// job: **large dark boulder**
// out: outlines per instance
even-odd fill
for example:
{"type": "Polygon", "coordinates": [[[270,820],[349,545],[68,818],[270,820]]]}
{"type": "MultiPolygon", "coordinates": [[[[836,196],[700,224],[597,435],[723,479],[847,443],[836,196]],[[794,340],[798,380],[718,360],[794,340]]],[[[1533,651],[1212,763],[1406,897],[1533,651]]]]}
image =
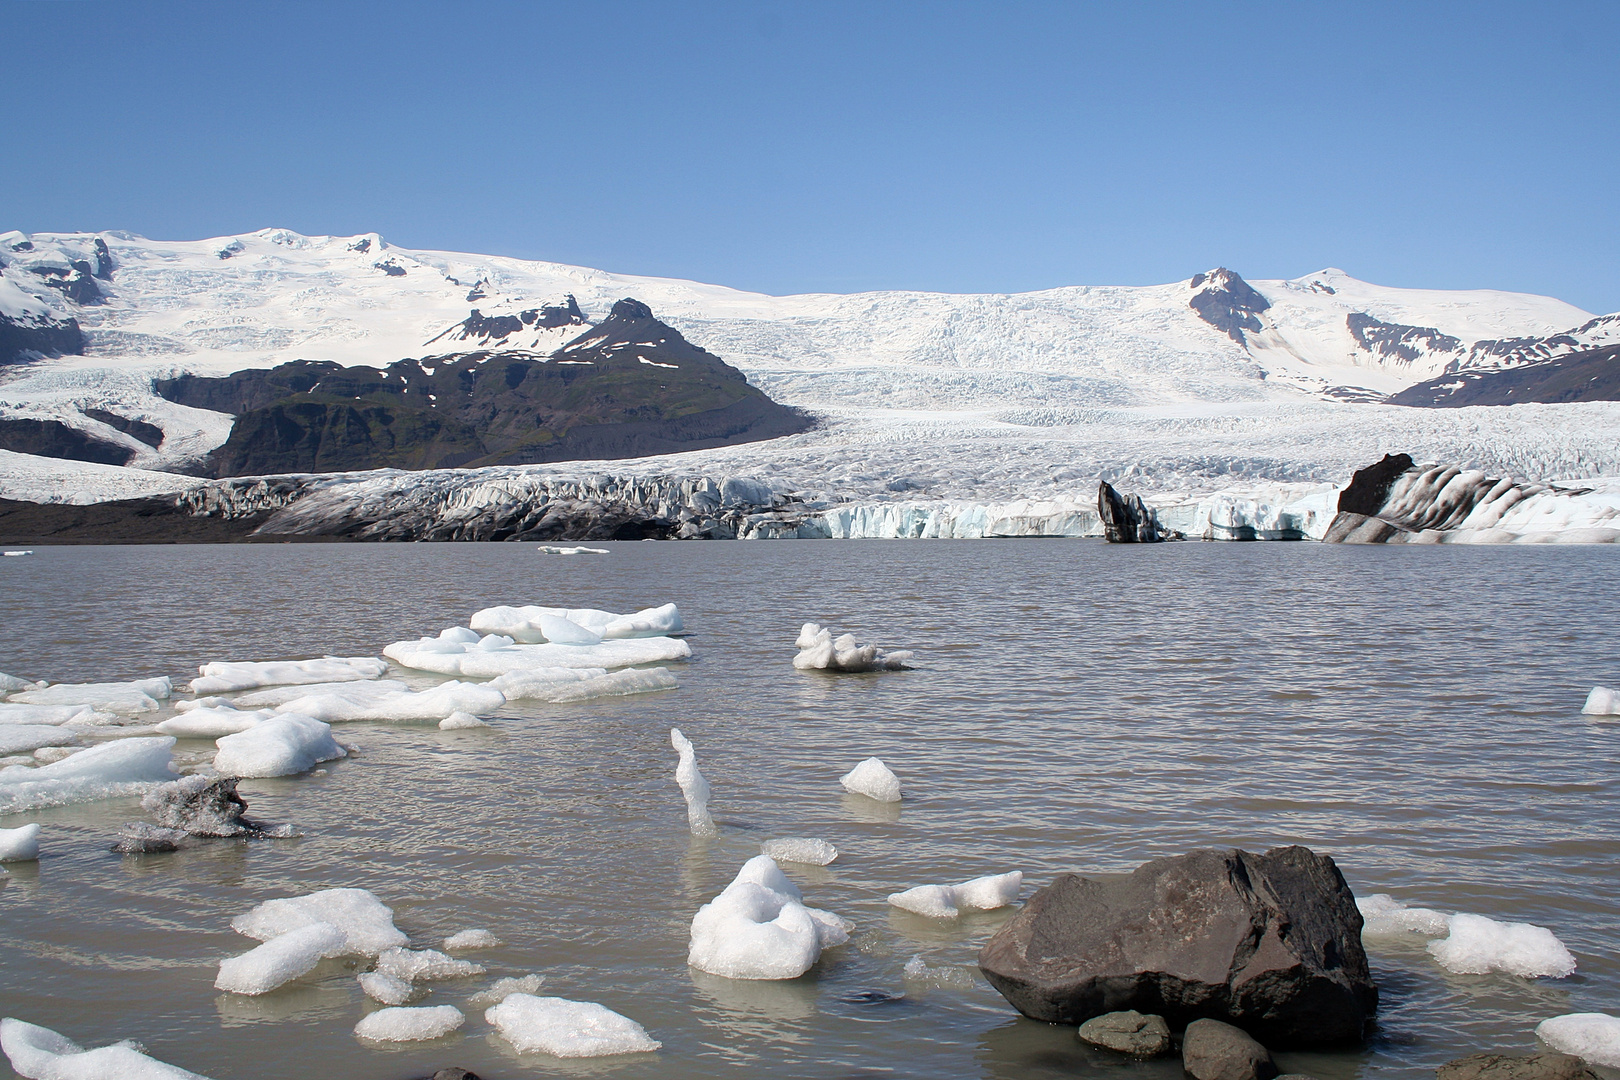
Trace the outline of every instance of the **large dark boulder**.
{"type": "Polygon", "coordinates": [[[1351,892],[1332,859],[1294,845],[1258,855],[1233,849],[1207,849],[1147,863],[1128,875],[1062,875],[1035,895],[982,949],[979,965],[988,979],[1023,1014],[1047,1022],[1076,1024],[1107,1012],[1130,1009],[1161,1015],[1177,1027],[1204,1017],[1227,1021],[1273,1046],[1319,1046],[1359,1041],[1379,1002],[1361,942],[1362,921],[1351,892]]]}

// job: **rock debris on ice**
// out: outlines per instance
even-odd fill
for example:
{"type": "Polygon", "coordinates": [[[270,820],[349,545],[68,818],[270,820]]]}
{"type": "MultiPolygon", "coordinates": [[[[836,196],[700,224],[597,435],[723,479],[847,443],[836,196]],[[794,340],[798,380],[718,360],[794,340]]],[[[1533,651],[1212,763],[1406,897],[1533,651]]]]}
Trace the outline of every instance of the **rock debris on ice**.
{"type": "Polygon", "coordinates": [[[980,877],[954,885],[923,885],[889,895],[887,899],[890,905],[927,917],[948,919],[957,918],[962,911],[985,911],[1004,907],[1015,902],[1022,885],[1023,872],[1014,872],[980,877]]]}
{"type": "Polygon", "coordinates": [[[319,763],[347,756],[347,750],[332,737],[330,725],[310,717],[294,714],[279,714],[248,729],[216,740],[219,749],[213,767],[222,774],[243,778],[293,775],[307,771],[319,763]]]}
{"type": "Polygon", "coordinates": [[[238,779],[234,777],[194,774],[155,787],[142,797],[142,808],[152,814],[161,827],[180,831],[189,836],[204,838],[248,837],[253,838],[285,838],[295,835],[288,825],[269,826],[244,817],[248,805],[237,792],[238,779]]]}
{"type": "Polygon", "coordinates": [[[204,1076],[150,1058],[133,1042],[127,1041],[91,1050],[86,1050],[52,1030],[8,1017],[0,1021],[0,1046],[18,1075],[34,1080],[209,1080],[204,1076]]]}
{"type": "Polygon", "coordinates": [[[36,823],[29,823],[20,827],[7,829],[0,828],[0,863],[33,861],[38,859],[40,850],[39,837],[41,833],[41,826],[36,823]]]}
{"type": "Polygon", "coordinates": [[[799,652],[793,660],[794,667],[800,670],[819,670],[856,673],[886,670],[902,670],[914,654],[908,650],[886,653],[874,645],[860,645],[851,633],[834,638],[831,630],[809,621],[803,625],[796,641],[799,652]]]}
{"type": "Polygon", "coordinates": [[[462,1026],[466,1017],[455,1006],[391,1007],[381,1009],[366,1016],[354,1028],[357,1037],[373,1041],[392,1042],[424,1041],[445,1036],[462,1026]]]}
{"type": "Polygon", "coordinates": [[[766,841],[761,844],[761,853],[776,861],[825,866],[833,862],[838,856],[838,850],[834,845],[824,840],[811,838],[780,838],[766,841]]]}
{"type": "Polygon", "coordinates": [[[0,813],[13,813],[38,808],[87,802],[144,793],[156,784],[176,779],[171,750],[176,740],[168,736],[129,738],[94,746],[54,763],[34,768],[18,765],[0,769],[0,813]]]}
{"type": "Polygon", "coordinates": [[[376,657],[329,657],[299,661],[241,662],[212,662],[200,666],[200,676],[191,682],[191,692],[198,694],[216,694],[275,686],[377,679],[387,670],[387,663],[376,657]]]}
{"type": "Polygon", "coordinates": [[[156,826],[143,822],[131,822],[119,829],[118,840],[110,847],[113,852],[129,854],[151,854],[177,851],[189,837],[184,830],[156,826]]]}
{"type": "Polygon", "coordinates": [[[872,757],[863,760],[840,778],[841,785],[851,793],[868,797],[881,802],[899,802],[902,798],[899,779],[878,757],[872,757]]]}
{"type": "Polygon", "coordinates": [[[1620,1018],[1602,1013],[1574,1013],[1549,1018],[1537,1026],[1536,1033],[1540,1040],[1554,1050],[1582,1058],[1587,1064],[1612,1069],[1620,1069],[1620,1018]]]}
{"type": "Polygon", "coordinates": [[[833,913],[804,906],[800,892],[769,856],[761,855],[747,861],[728,887],[696,913],[691,928],[688,964],[700,970],[735,979],[776,980],[797,978],[817,962],[822,950],[848,941],[850,924],[833,913]]]}
{"type": "Polygon", "coordinates": [[[541,1052],[564,1058],[580,1058],[655,1051],[663,1044],[651,1038],[640,1024],[601,1005],[555,997],[539,997],[525,993],[510,993],[501,1003],[486,1010],[485,1017],[514,1048],[521,1052],[541,1052]]]}
{"type": "Polygon", "coordinates": [[[1501,922],[1478,914],[1459,913],[1451,917],[1448,937],[1429,942],[1428,949],[1442,967],[1461,974],[1505,973],[1523,977],[1567,977],[1576,970],[1576,959],[1548,928],[1526,923],[1501,922]]]}
{"type": "Polygon", "coordinates": [[[675,777],[686,802],[689,826],[691,833],[700,836],[712,836],[717,834],[717,828],[707,808],[707,804],[710,797],[710,788],[697,765],[694,746],[678,728],[671,728],[670,733],[671,744],[679,756],[675,777]]]}

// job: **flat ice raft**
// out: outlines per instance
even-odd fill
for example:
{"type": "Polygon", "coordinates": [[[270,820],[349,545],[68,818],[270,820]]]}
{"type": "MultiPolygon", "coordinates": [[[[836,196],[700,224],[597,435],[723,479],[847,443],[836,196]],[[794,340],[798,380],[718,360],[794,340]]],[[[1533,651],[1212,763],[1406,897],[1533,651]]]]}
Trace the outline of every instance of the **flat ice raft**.
{"type": "Polygon", "coordinates": [[[122,1042],[89,1051],[52,1030],[12,1018],[0,1019],[0,1046],[16,1073],[31,1080],[209,1080],[199,1074],[149,1058],[131,1042],[122,1042]]]}
{"type": "Polygon", "coordinates": [[[468,628],[449,628],[435,638],[396,642],[383,649],[384,655],[404,667],[464,678],[496,678],[509,673],[549,668],[590,668],[613,669],[687,659],[692,652],[682,639],[655,637],[602,640],[594,644],[518,643],[505,635],[480,635],[468,628]]]}
{"type": "Polygon", "coordinates": [[[244,662],[212,662],[201,666],[199,678],[192,681],[191,690],[198,694],[215,694],[274,686],[342,682],[377,679],[387,670],[384,660],[373,657],[330,657],[298,661],[244,662]]]}
{"type": "Polygon", "coordinates": [[[684,631],[684,624],[676,605],[671,603],[627,614],[618,614],[596,609],[570,609],[533,606],[487,608],[474,613],[468,625],[477,633],[507,636],[520,643],[560,642],[565,643],[578,642],[592,638],[596,641],[661,636],[684,631]],[[579,630],[586,631],[586,637],[580,637],[579,630]]]}
{"type": "Polygon", "coordinates": [[[89,802],[142,793],[156,784],[175,780],[178,775],[173,769],[171,749],[176,740],[168,736],[130,738],[91,747],[55,763],[37,767],[15,765],[0,769],[0,813],[12,813],[43,807],[89,802]]]}

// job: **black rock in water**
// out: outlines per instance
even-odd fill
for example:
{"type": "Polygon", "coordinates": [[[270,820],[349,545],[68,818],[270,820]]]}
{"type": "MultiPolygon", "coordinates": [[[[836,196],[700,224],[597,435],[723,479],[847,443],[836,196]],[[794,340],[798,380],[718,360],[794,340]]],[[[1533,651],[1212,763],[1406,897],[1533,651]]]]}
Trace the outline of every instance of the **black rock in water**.
{"type": "Polygon", "coordinates": [[[1531,1055],[1477,1054],[1449,1061],[1437,1068],[1437,1080],[1596,1080],[1596,1076],[1581,1058],[1563,1053],[1545,1052],[1531,1055]]]}
{"type": "Polygon", "coordinates": [[[1023,1014],[1045,1022],[1077,1024],[1104,1013],[1128,1009],[1164,1016],[1174,1026],[1209,1017],[1233,1024],[1273,1046],[1324,1046],[1359,1041],[1379,1002],[1361,941],[1362,920],[1351,892],[1332,859],[1294,845],[1258,855],[1233,849],[1207,849],[1148,862],[1130,874],[1084,876],[1066,873],[1037,893],[983,948],[978,962],[987,979],[1023,1014]]]}
{"type": "Polygon", "coordinates": [[[1098,509],[1107,543],[1151,543],[1164,541],[1168,535],[1160,528],[1154,513],[1146,507],[1139,495],[1122,496],[1105,481],[1099,481],[1098,509]]]}
{"type": "Polygon", "coordinates": [[[1274,1080],[1278,1071],[1269,1051],[1240,1028],[1214,1019],[1199,1019],[1188,1025],[1183,1036],[1183,1069],[1197,1080],[1274,1080]]]}

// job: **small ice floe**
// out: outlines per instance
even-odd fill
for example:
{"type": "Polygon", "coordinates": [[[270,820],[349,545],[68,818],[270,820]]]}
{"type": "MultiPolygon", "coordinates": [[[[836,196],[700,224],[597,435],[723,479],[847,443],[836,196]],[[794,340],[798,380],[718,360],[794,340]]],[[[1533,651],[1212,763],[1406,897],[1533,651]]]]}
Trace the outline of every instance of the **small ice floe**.
{"type": "Polygon", "coordinates": [[[484,1009],[499,1004],[512,994],[519,993],[530,995],[535,995],[545,980],[542,975],[536,974],[530,974],[520,977],[508,977],[498,980],[487,989],[472,996],[468,1001],[469,1008],[484,1009]]]}
{"type": "Polygon", "coordinates": [[[975,978],[969,969],[954,965],[932,966],[927,964],[921,955],[914,955],[903,967],[903,977],[908,984],[919,984],[926,987],[969,989],[975,985],[975,978]]]}
{"type": "Polygon", "coordinates": [[[839,778],[842,786],[851,793],[868,797],[881,802],[899,802],[902,798],[899,779],[878,757],[871,757],[861,761],[848,773],[839,778]]]}
{"type": "Polygon", "coordinates": [[[368,971],[357,975],[357,981],[363,992],[373,999],[385,1005],[402,1005],[409,1001],[415,993],[415,987],[409,982],[387,973],[379,971],[368,971]]]}
{"type": "Polygon", "coordinates": [[[228,706],[195,707],[156,724],[156,730],[163,734],[184,738],[215,739],[245,731],[277,715],[271,710],[242,711],[228,706]]]}
{"type": "MultiPolygon", "coordinates": [[[[534,643],[563,640],[547,634],[547,620],[560,620],[593,633],[597,640],[663,636],[684,631],[685,627],[676,604],[670,603],[626,614],[618,614],[597,609],[571,609],[536,606],[502,606],[483,609],[475,613],[469,621],[470,628],[478,634],[507,636],[520,643],[534,643]]],[[[558,626],[559,631],[572,635],[577,631],[558,626]]]]}
{"type": "Polygon", "coordinates": [[[403,947],[394,947],[382,951],[377,958],[376,970],[404,982],[438,981],[466,977],[484,973],[484,966],[472,962],[455,959],[437,950],[413,950],[403,947]]]}
{"type": "Polygon", "coordinates": [[[18,550],[6,550],[2,552],[5,557],[17,557],[33,555],[34,551],[31,549],[22,549],[18,550]]]}
{"type": "Polygon", "coordinates": [[[1023,872],[1014,872],[980,877],[954,885],[923,885],[889,895],[887,899],[890,905],[930,918],[955,919],[963,911],[988,911],[1015,903],[1022,885],[1023,872]]]}
{"type": "Polygon", "coordinates": [[[799,652],[793,661],[794,667],[801,670],[821,670],[843,672],[867,672],[883,670],[901,670],[914,654],[909,651],[885,652],[874,645],[860,645],[851,633],[834,638],[831,630],[811,621],[803,625],[796,642],[799,652]]]}
{"type": "Polygon", "coordinates": [[[39,858],[41,826],[36,823],[29,823],[17,828],[5,829],[0,827],[0,863],[34,861],[39,858]]]}
{"type": "Polygon", "coordinates": [[[4,673],[0,673],[0,695],[29,690],[43,689],[48,685],[43,682],[33,682],[4,673]]]}
{"type": "Polygon", "coordinates": [[[1502,922],[1477,914],[1459,913],[1450,918],[1448,937],[1428,943],[1427,949],[1441,966],[1452,972],[1463,974],[1505,973],[1528,978],[1543,976],[1562,978],[1572,974],[1576,968],[1575,958],[1549,929],[1534,924],[1502,922]]]}
{"type": "Polygon", "coordinates": [[[37,808],[88,802],[143,793],[155,785],[178,777],[172,765],[173,736],[128,738],[91,747],[58,762],[34,768],[18,765],[0,769],[0,813],[15,813],[37,808]]]}
{"type": "Polygon", "coordinates": [[[467,929],[446,937],[442,944],[447,951],[457,951],[499,947],[502,943],[494,933],[486,929],[467,929]]]}
{"type": "Polygon", "coordinates": [[[457,712],[479,715],[493,713],[506,705],[506,695],[490,686],[453,680],[420,692],[394,688],[393,684],[359,682],[326,686],[321,691],[289,699],[276,707],[279,712],[309,716],[327,723],[368,721],[377,722],[438,722],[457,712]]]}
{"type": "Polygon", "coordinates": [[[118,719],[110,714],[97,712],[91,705],[41,705],[5,702],[0,704],[0,726],[25,725],[86,727],[114,722],[118,719]]]}
{"type": "Polygon", "coordinates": [[[354,681],[376,679],[386,672],[387,662],[375,657],[330,657],[298,661],[244,662],[218,661],[200,665],[200,676],[191,682],[191,692],[198,694],[216,694],[275,686],[354,681]]]}
{"type": "Polygon", "coordinates": [[[1356,899],[1357,907],[1364,920],[1363,935],[1377,937],[1416,933],[1432,936],[1442,936],[1448,933],[1451,918],[1449,914],[1431,908],[1411,907],[1387,894],[1375,894],[1356,899]]]}
{"type": "Polygon", "coordinates": [[[710,787],[697,766],[693,744],[686,738],[678,728],[671,728],[670,733],[671,744],[679,756],[675,777],[686,801],[689,827],[693,835],[712,836],[717,834],[717,828],[706,807],[710,796],[710,787]]]}
{"type": "Polygon", "coordinates": [[[462,711],[455,711],[438,723],[438,727],[442,730],[464,730],[490,727],[491,726],[478,717],[470,713],[462,711]]]}
{"type": "Polygon", "coordinates": [[[251,996],[267,993],[313,970],[322,959],[343,955],[349,944],[344,931],[330,923],[313,923],[279,934],[246,953],[221,961],[214,985],[216,989],[251,996]]]}
{"type": "Polygon", "coordinates": [[[1581,710],[1584,715],[1620,715],[1620,691],[1600,686],[1593,686],[1581,710]]]}
{"type": "Polygon", "coordinates": [[[797,978],[816,962],[822,950],[848,941],[850,925],[836,914],[803,906],[801,893],[769,856],[761,855],[747,861],[727,888],[697,912],[692,922],[688,963],[697,969],[730,978],[770,980],[797,978]]]}
{"type": "Polygon", "coordinates": [[[608,549],[601,549],[579,546],[554,546],[542,545],[537,548],[537,552],[541,554],[562,555],[573,555],[586,554],[605,555],[610,553],[608,549]]]}
{"type": "Polygon", "coordinates": [[[371,1041],[386,1042],[424,1041],[443,1037],[461,1027],[466,1017],[455,1006],[441,1005],[409,1008],[403,1007],[383,1008],[364,1017],[353,1029],[357,1037],[371,1041]]]}
{"type": "MultiPolygon", "coordinates": [[[[271,687],[243,694],[225,703],[239,709],[274,709],[296,699],[338,691],[353,690],[364,687],[364,692],[378,694],[386,692],[407,692],[410,688],[405,682],[397,680],[378,680],[362,682],[339,682],[271,687]]],[[[213,698],[201,699],[220,703],[223,699],[213,698]]]]}
{"type": "Polygon", "coordinates": [[[307,895],[266,901],[231,922],[233,930],[265,943],[242,955],[222,961],[215,986],[222,990],[249,995],[263,994],[311,971],[323,958],[346,955],[371,956],[405,945],[407,938],[393,925],[392,911],[364,888],[329,889],[307,895]]]}
{"type": "Polygon", "coordinates": [[[564,1058],[590,1057],[656,1051],[663,1044],[651,1038],[640,1024],[599,1004],[554,997],[539,997],[525,993],[510,993],[501,1003],[486,1010],[485,1019],[496,1028],[502,1037],[520,1052],[541,1052],[564,1058]]]}
{"type": "Polygon", "coordinates": [[[1535,1030],[1542,1042],[1554,1050],[1582,1058],[1587,1064],[1612,1069],[1620,1069],[1620,1018],[1602,1013],[1577,1013],[1557,1016],[1544,1021],[1535,1030]]]}
{"type": "Polygon", "coordinates": [[[526,700],[560,704],[674,689],[680,684],[665,668],[631,669],[608,672],[604,669],[585,668],[579,669],[552,668],[529,671],[511,671],[493,680],[489,685],[501,691],[511,700],[526,700]]]}
{"type": "Polygon", "coordinates": [[[826,866],[838,858],[838,850],[834,845],[824,840],[811,838],[780,838],[766,841],[761,844],[761,853],[778,862],[792,862],[810,865],[826,866]]]}
{"type": "Polygon", "coordinates": [[[75,731],[54,725],[0,724],[0,756],[28,753],[47,747],[66,747],[78,745],[79,739],[75,731]]]}
{"type": "Polygon", "coordinates": [[[330,725],[310,717],[293,714],[279,714],[246,730],[215,740],[219,749],[213,767],[222,774],[242,778],[293,775],[307,771],[319,763],[347,756],[347,751],[332,738],[330,725]]]}
{"type": "Polygon", "coordinates": [[[126,1041],[88,1051],[52,1030],[8,1017],[0,1021],[0,1046],[18,1075],[36,1080],[209,1080],[199,1074],[155,1060],[141,1051],[135,1043],[126,1041]]]}
{"type": "Polygon", "coordinates": [[[61,683],[10,695],[9,701],[26,704],[90,706],[97,711],[126,717],[156,711],[161,707],[159,703],[172,695],[172,682],[167,676],[151,679],[117,682],[75,684],[61,683]]]}
{"type": "Polygon", "coordinates": [[[175,700],[171,703],[174,710],[178,715],[200,708],[239,708],[239,702],[222,696],[205,696],[188,699],[175,700]]]}
{"type": "Polygon", "coordinates": [[[650,637],[604,640],[596,644],[519,644],[503,634],[480,637],[475,631],[451,627],[435,638],[396,642],[383,649],[384,655],[407,668],[466,678],[495,678],[510,672],[560,667],[613,669],[685,659],[692,653],[684,640],[666,637],[650,637]]]}

